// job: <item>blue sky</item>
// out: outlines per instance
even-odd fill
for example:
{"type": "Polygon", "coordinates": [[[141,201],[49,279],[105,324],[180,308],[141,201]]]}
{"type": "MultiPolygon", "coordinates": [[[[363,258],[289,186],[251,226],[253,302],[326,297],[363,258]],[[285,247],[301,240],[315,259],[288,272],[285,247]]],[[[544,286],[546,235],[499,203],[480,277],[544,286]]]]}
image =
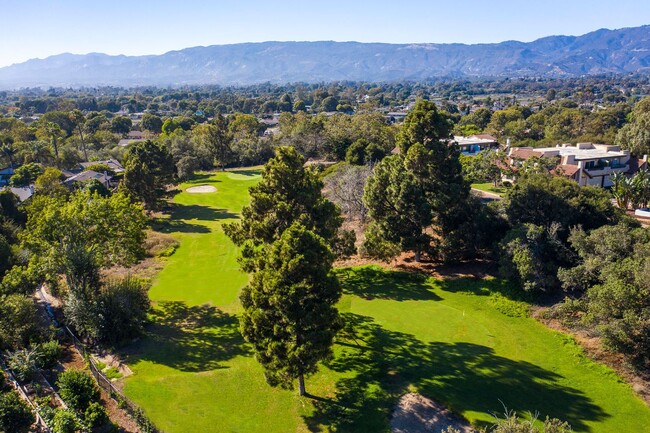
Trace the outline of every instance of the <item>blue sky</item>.
{"type": "Polygon", "coordinates": [[[650,24],[650,0],[445,0],[392,0],[357,1],[279,0],[256,1],[142,0],[83,0],[0,0],[0,66],[65,52],[80,53],[96,52],[133,55],[162,53],[191,46],[274,40],[322,40],[406,43],[410,42],[463,43],[496,42],[507,40],[530,41],[540,37],[556,34],[579,35],[601,28],[618,28],[650,24]]]}

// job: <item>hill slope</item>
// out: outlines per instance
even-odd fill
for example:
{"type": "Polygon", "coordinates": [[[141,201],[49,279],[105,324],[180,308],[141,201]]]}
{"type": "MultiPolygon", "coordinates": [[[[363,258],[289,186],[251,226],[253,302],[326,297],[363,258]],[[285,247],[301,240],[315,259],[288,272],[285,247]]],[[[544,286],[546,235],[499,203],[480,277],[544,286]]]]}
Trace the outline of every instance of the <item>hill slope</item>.
{"type": "Polygon", "coordinates": [[[299,81],[311,82],[341,80],[370,81],[418,80],[441,77],[560,76],[611,73],[650,72],[650,26],[611,30],[603,29],[580,36],[550,36],[528,43],[509,41],[496,44],[399,44],[340,42],[264,42],[189,48],[160,55],[134,56],[112,56],[94,53],[84,55],[62,54],[0,68],[0,89],[32,86],[163,85],[204,84],[247,84],[265,82],[281,83],[299,81]]]}

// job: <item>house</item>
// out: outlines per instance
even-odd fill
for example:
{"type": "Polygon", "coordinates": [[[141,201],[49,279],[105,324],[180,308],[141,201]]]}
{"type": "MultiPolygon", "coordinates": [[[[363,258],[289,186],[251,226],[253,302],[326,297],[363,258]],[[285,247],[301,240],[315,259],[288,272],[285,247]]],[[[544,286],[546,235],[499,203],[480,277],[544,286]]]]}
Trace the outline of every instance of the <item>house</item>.
{"type": "Polygon", "coordinates": [[[19,202],[22,203],[26,201],[33,196],[34,192],[34,185],[30,185],[25,187],[4,187],[18,197],[19,202]]]}
{"type": "Polygon", "coordinates": [[[609,175],[618,172],[630,174],[640,165],[647,165],[647,159],[640,162],[631,157],[629,150],[623,150],[618,146],[614,145],[587,143],[577,143],[575,146],[564,144],[553,147],[538,148],[524,147],[513,147],[508,154],[508,161],[513,170],[517,171],[525,161],[532,157],[548,158],[557,159],[557,166],[552,173],[565,176],[575,180],[581,186],[590,186],[609,187],[613,185],[609,175]]]}
{"type": "Polygon", "coordinates": [[[465,155],[473,156],[484,150],[497,149],[500,145],[495,137],[485,134],[479,134],[467,137],[461,136],[454,136],[454,140],[458,145],[462,154],[465,155]]]}
{"type": "Polygon", "coordinates": [[[111,159],[106,160],[101,160],[97,161],[83,162],[79,164],[81,166],[81,170],[85,170],[89,167],[100,164],[108,166],[111,170],[117,174],[124,172],[124,168],[117,160],[111,159]]]}
{"type": "Polygon", "coordinates": [[[65,180],[63,184],[71,188],[90,181],[96,179],[108,188],[114,187],[114,183],[111,177],[106,174],[97,172],[92,170],[88,170],[73,176],[65,180]]]}

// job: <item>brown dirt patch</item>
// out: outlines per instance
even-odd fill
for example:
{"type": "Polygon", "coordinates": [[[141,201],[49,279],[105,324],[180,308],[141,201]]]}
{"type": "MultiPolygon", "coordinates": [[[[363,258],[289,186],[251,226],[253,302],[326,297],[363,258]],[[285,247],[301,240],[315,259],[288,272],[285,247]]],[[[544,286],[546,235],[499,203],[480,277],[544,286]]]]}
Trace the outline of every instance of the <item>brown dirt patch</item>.
{"type": "Polygon", "coordinates": [[[154,279],[159,272],[164,268],[164,261],[157,258],[150,257],[145,259],[134,265],[128,267],[116,266],[102,270],[102,277],[109,279],[117,279],[129,276],[145,279],[150,281],[154,279]]]}
{"type": "Polygon", "coordinates": [[[392,415],[391,424],[391,433],[437,433],[446,431],[450,427],[458,430],[462,433],[472,433],[475,431],[467,421],[454,414],[441,404],[431,399],[415,393],[409,393],[401,397],[392,415]]]}
{"type": "Polygon", "coordinates": [[[427,274],[434,278],[441,279],[474,278],[481,279],[495,277],[496,273],[496,266],[494,262],[479,260],[449,265],[431,261],[424,259],[420,262],[416,262],[413,258],[413,254],[409,253],[402,253],[401,255],[389,262],[383,262],[373,259],[355,256],[348,259],[335,262],[335,267],[349,267],[367,265],[376,265],[391,270],[407,272],[415,272],[427,274]]]}

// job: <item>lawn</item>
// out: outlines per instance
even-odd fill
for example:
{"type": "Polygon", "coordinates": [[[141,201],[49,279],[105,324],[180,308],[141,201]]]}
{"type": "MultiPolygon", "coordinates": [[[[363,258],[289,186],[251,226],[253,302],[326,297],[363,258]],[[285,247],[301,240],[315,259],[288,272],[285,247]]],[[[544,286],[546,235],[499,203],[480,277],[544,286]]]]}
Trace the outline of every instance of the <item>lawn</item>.
{"type": "Polygon", "coordinates": [[[471,184],[471,188],[486,192],[493,193],[499,195],[504,195],[507,190],[507,188],[503,186],[495,186],[491,181],[487,183],[477,183],[471,184]]]}
{"type": "Polygon", "coordinates": [[[147,337],[125,351],[134,374],[124,380],[124,390],[166,432],[261,432],[265,433],[326,431],[330,428],[340,432],[386,432],[391,409],[399,396],[410,389],[441,401],[477,424],[491,421],[491,413],[502,412],[502,403],[518,411],[533,410],[570,421],[578,432],[645,432],[650,422],[650,411],[612,371],[587,359],[572,339],[548,329],[525,315],[526,304],[509,299],[510,290],[497,280],[474,280],[436,281],[417,274],[384,271],[376,267],[360,267],[338,271],[345,292],[339,306],[348,324],[335,345],[335,358],[324,365],[319,373],[307,380],[307,390],[314,398],[299,398],[297,392],[271,388],[265,383],[262,371],[239,334],[237,314],[240,310],[236,295],[248,278],[237,270],[236,249],[222,233],[221,222],[233,220],[247,201],[246,190],[259,179],[253,171],[205,176],[181,186],[181,190],[193,185],[209,184],[217,187],[217,193],[197,194],[182,192],[175,197],[172,219],[160,224],[161,229],[171,233],[180,240],[180,248],[171,256],[150,292],[156,308],[147,337]]]}

